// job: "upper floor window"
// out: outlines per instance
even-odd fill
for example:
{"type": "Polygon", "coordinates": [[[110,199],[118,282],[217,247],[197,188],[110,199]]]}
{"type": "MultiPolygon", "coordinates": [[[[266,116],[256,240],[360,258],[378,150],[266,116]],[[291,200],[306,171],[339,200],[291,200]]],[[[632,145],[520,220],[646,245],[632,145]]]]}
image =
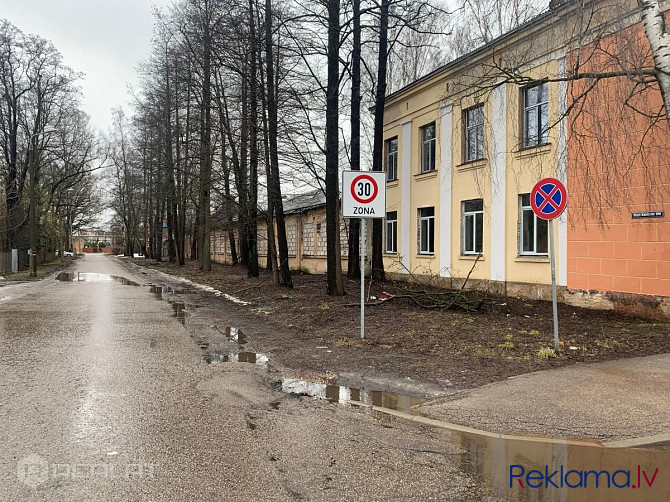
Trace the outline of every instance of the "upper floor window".
{"type": "Polygon", "coordinates": [[[393,181],[398,179],[398,138],[394,137],[386,141],[386,161],[387,181],[393,181]]]}
{"type": "Polygon", "coordinates": [[[386,212],[386,239],[385,252],[393,254],[397,253],[397,211],[386,212]]]}
{"type": "Polygon", "coordinates": [[[463,213],[462,224],[462,254],[478,254],[482,252],[483,244],[483,200],[481,199],[462,201],[462,209],[463,213]]]}
{"type": "Polygon", "coordinates": [[[421,208],[418,210],[419,222],[419,254],[434,254],[434,233],[435,207],[429,207],[427,208],[421,208]]]}
{"type": "Polygon", "coordinates": [[[479,160],[484,158],[484,110],[483,105],[479,105],[464,111],[465,142],[464,149],[465,147],[464,158],[465,162],[469,162],[479,160]]]}
{"type": "Polygon", "coordinates": [[[542,83],[540,84],[523,89],[523,104],[524,108],[523,119],[523,147],[532,147],[548,143],[548,83],[542,83]]]}
{"type": "Polygon", "coordinates": [[[548,222],[536,216],[532,209],[530,199],[530,194],[522,194],[519,196],[520,202],[520,230],[519,255],[547,255],[548,251],[548,222]]]}
{"type": "Polygon", "coordinates": [[[421,173],[423,173],[435,170],[436,140],[436,135],[435,122],[433,122],[420,128],[421,146],[421,173]]]}

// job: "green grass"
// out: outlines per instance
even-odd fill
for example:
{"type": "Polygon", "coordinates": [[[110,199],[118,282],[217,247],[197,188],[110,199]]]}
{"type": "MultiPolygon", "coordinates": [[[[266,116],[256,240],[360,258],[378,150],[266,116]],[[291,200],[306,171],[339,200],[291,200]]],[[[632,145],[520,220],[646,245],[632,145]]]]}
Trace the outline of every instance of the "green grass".
{"type": "Polygon", "coordinates": [[[73,261],[73,257],[65,257],[62,259],[58,258],[53,261],[37,265],[37,277],[31,277],[29,269],[13,274],[9,274],[4,277],[8,281],[18,281],[41,280],[55,270],[67,268],[73,261]]]}
{"type": "Polygon", "coordinates": [[[537,353],[537,357],[541,359],[548,359],[554,357],[556,357],[556,353],[554,349],[550,348],[540,348],[537,353]]]}

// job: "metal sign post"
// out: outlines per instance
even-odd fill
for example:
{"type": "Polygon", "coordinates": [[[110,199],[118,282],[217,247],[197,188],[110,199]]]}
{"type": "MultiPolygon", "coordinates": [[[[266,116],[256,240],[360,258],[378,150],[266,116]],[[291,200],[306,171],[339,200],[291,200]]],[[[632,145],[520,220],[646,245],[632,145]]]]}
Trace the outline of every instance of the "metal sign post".
{"type": "Polygon", "coordinates": [[[550,242],[550,254],[551,270],[552,292],[553,325],[554,333],[554,349],[557,354],[559,353],[559,342],[558,323],[557,300],[557,289],[556,284],[555,263],[554,239],[553,226],[553,220],[549,220],[548,227],[550,242]]]}
{"type": "Polygon", "coordinates": [[[548,221],[548,227],[550,246],[551,280],[552,286],[552,299],[554,342],[554,349],[557,354],[559,353],[559,341],[558,322],[556,278],[555,267],[555,252],[553,222],[554,219],[560,216],[565,209],[567,202],[567,191],[563,183],[554,178],[546,178],[539,181],[532,190],[530,195],[531,203],[531,208],[537,217],[548,221]]]}
{"type": "Polygon", "coordinates": [[[361,339],[365,339],[365,308],[365,275],[366,219],[384,218],[386,209],[386,173],[382,172],[360,171],[342,171],[342,213],[345,218],[360,218],[360,224],[361,269],[360,318],[361,339]]]}
{"type": "Polygon", "coordinates": [[[365,339],[365,332],[364,321],[365,317],[364,313],[365,309],[365,264],[366,226],[366,221],[364,218],[360,218],[360,240],[361,252],[360,273],[361,277],[360,300],[361,303],[360,308],[360,323],[361,339],[365,339]]]}

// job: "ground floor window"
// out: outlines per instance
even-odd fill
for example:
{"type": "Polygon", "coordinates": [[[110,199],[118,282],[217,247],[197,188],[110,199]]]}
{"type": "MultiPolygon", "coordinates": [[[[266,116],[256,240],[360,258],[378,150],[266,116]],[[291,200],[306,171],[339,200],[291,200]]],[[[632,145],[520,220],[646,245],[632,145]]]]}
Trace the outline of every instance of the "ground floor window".
{"type": "Polygon", "coordinates": [[[530,194],[522,194],[519,196],[520,202],[520,232],[519,255],[547,255],[548,251],[548,222],[536,216],[532,210],[530,199],[530,194]]]}
{"type": "Polygon", "coordinates": [[[388,253],[393,254],[397,253],[397,211],[386,212],[386,227],[385,252],[388,253]]]}
{"type": "Polygon", "coordinates": [[[462,254],[481,254],[483,246],[483,199],[476,199],[472,200],[462,201],[462,254]]]}
{"type": "Polygon", "coordinates": [[[419,222],[419,254],[434,254],[434,226],[435,214],[434,207],[429,207],[427,208],[421,208],[418,210],[419,222]]]}

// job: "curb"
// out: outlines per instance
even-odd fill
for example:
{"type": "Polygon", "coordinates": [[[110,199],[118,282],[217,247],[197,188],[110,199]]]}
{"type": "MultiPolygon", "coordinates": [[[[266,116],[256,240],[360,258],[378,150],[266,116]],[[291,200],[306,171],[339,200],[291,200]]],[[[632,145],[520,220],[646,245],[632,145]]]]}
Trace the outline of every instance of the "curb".
{"type": "Polygon", "coordinates": [[[570,445],[605,448],[620,449],[659,445],[670,441],[670,433],[616,441],[604,442],[597,440],[579,440],[548,438],[536,436],[523,436],[508,434],[502,434],[429,418],[400,411],[376,406],[356,401],[345,401],[349,405],[372,410],[419,424],[460,433],[505,440],[522,441],[536,443],[570,445]]]}

